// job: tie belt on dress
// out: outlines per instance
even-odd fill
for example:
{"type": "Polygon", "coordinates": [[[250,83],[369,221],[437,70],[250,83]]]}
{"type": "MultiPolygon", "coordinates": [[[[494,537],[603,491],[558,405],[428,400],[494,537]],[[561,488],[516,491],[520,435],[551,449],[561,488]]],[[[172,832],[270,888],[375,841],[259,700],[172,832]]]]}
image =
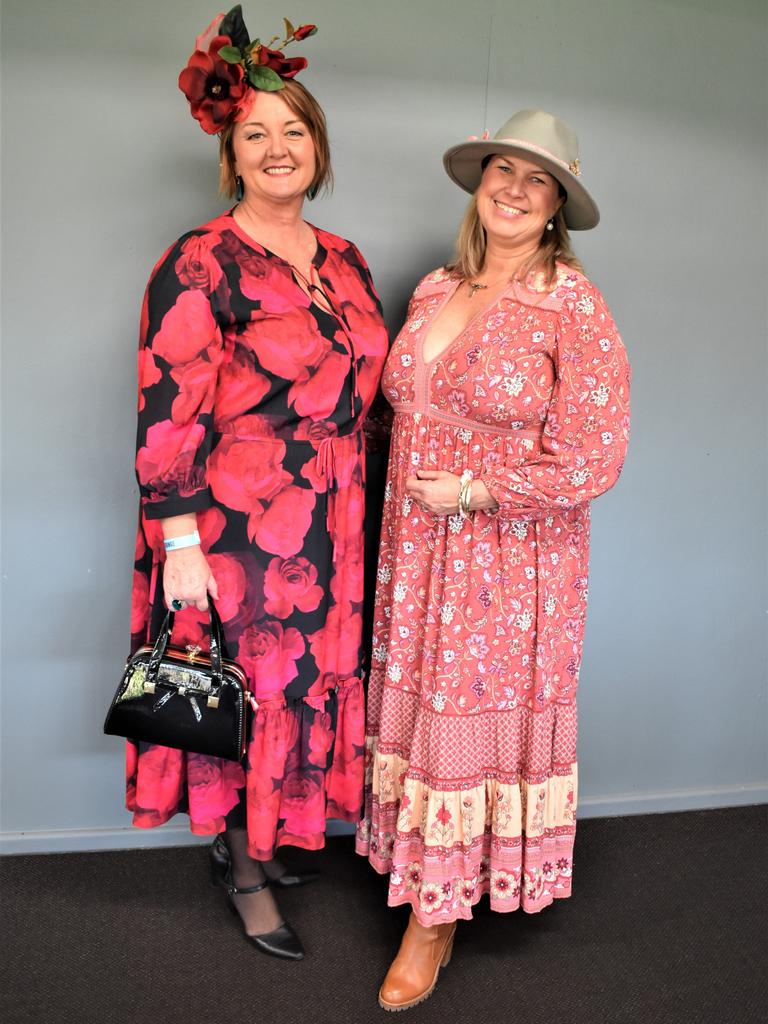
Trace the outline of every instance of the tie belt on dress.
{"type": "MultiPolygon", "coordinates": [[[[348,434],[337,436],[326,437],[318,445],[315,456],[318,473],[326,479],[327,488],[326,525],[332,540],[335,526],[335,497],[338,489],[337,460],[338,449],[348,441],[354,441],[355,447],[359,444],[363,431],[359,429],[348,434]]],[[[346,444],[346,448],[352,448],[351,444],[346,444]]]]}

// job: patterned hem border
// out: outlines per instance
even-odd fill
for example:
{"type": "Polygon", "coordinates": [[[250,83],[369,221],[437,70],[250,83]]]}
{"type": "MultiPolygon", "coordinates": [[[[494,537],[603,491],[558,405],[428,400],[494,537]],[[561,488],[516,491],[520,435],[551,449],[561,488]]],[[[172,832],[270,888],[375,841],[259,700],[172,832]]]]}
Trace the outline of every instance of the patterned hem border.
{"type": "MultiPolygon", "coordinates": [[[[458,908],[446,914],[425,914],[420,908],[418,897],[414,894],[408,893],[396,897],[388,896],[387,905],[393,907],[409,904],[416,919],[425,927],[452,922],[458,920],[473,920],[472,910],[490,890],[490,886],[484,892],[480,893],[470,906],[458,908]]],[[[539,913],[553,904],[556,899],[566,899],[570,897],[571,891],[551,894],[548,900],[534,907],[522,905],[519,900],[515,905],[501,904],[491,899],[490,906],[492,911],[500,913],[511,913],[520,910],[528,914],[534,914],[539,913]]]]}
{"type": "MultiPolygon", "coordinates": [[[[427,927],[459,920],[473,920],[473,910],[485,895],[489,895],[491,911],[501,913],[510,913],[520,910],[527,914],[537,914],[553,904],[555,900],[566,899],[572,895],[570,879],[561,879],[551,888],[543,888],[537,899],[527,899],[523,895],[495,897],[493,893],[494,880],[498,886],[498,872],[495,880],[492,875],[480,881],[475,887],[471,897],[468,893],[459,901],[453,901],[448,909],[443,910],[442,905],[434,909],[424,909],[419,891],[403,889],[393,891],[391,885],[387,901],[388,906],[410,905],[413,913],[420,924],[427,927]]],[[[369,857],[371,865],[378,874],[390,874],[391,862],[369,857]]],[[[368,855],[357,846],[357,852],[368,855]]]]}
{"type": "Polygon", "coordinates": [[[367,832],[367,823],[362,821],[356,839],[356,853],[367,857],[376,871],[390,876],[388,899],[391,906],[409,901],[420,921],[425,924],[472,917],[471,909],[485,893],[489,893],[492,910],[502,912],[521,908],[528,913],[537,913],[556,899],[571,895],[574,834],[539,838],[529,843],[525,841],[516,849],[500,849],[490,828],[472,850],[460,849],[437,851],[423,845],[419,838],[409,839],[396,833],[382,833],[372,836],[367,832]]]}

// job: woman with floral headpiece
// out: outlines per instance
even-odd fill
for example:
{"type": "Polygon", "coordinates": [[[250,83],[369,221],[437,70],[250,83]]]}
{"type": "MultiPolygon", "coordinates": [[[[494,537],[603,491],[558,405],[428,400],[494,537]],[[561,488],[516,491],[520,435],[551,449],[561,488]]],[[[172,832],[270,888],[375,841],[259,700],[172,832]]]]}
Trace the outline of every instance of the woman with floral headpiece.
{"type": "Polygon", "coordinates": [[[623,345],[601,293],[585,276],[571,248],[568,230],[595,227],[598,209],[581,180],[577,138],[565,122],[541,110],[524,110],[513,116],[493,139],[474,139],[450,149],[443,159],[450,178],[473,195],[459,232],[456,259],[421,280],[385,366],[382,389],[395,411],[378,572],[368,714],[366,812],[359,829],[358,848],[379,872],[389,873],[389,903],[412,908],[405,936],[378,995],[382,1008],[399,1011],[427,999],[451,954],[457,920],[471,920],[473,906],[488,893],[492,910],[537,912],[571,892],[576,800],[576,699],[586,608],[590,502],[616,483],[624,460],[629,427],[629,372],[623,345]]]}
{"type": "Polygon", "coordinates": [[[196,834],[219,834],[211,850],[213,878],[225,886],[248,936],[261,951],[293,960],[304,956],[299,938],[281,916],[269,888],[300,885],[312,876],[287,873],[273,854],[284,843],[315,850],[323,845],[326,816],[353,822],[360,816],[364,716],[360,661],[363,563],[364,452],[362,426],[376,392],[388,344],[379,301],[364,260],[354,245],[303,220],[303,204],[331,181],[331,168],[325,119],[319,104],[294,77],[308,64],[303,57],[285,58],[283,46],[314,34],[314,25],[286,26],[281,46],[250,39],[238,7],[211,22],[178,80],[203,131],[219,136],[221,190],[238,201],[232,210],[181,236],[157,263],[148,284],[141,319],[137,472],[142,503],[134,576],[132,636],[134,649],[156,635],[166,605],[178,611],[172,644],[205,646],[208,594],[216,601],[228,653],[245,669],[255,709],[247,752],[242,764],[151,745],[128,744],[127,803],[137,827],[156,827],[183,810],[196,834]]]}

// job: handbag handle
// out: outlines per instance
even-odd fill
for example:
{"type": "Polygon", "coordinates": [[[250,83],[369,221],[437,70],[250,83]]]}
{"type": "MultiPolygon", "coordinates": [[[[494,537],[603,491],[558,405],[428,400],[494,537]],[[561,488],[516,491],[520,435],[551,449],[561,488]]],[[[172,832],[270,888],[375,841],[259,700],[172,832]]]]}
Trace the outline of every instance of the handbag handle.
{"type": "MultiPolygon", "coordinates": [[[[223,684],[222,653],[222,630],[221,621],[212,598],[208,594],[209,625],[210,629],[210,655],[212,675],[219,687],[223,684]]],[[[175,618],[174,612],[169,610],[164,621],[147,664],[147,681],[156,683],[162,660],[171,637],[175,618]]]]}

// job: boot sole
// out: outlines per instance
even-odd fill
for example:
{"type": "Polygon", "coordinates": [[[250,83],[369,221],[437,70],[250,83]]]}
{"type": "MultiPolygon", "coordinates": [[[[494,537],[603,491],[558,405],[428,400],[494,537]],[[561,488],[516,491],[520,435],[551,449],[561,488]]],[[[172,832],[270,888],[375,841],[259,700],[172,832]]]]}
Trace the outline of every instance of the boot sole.
{"type": "Polygon", "coordinates": [[[425,1001],[432,995],[436,987],[441,968],[447,965],[450,961],[452,954],[453,944],[455,936],[455,928],[446,943],[444,950],[436,968],[431,984],[426,990],[414,998],[406,1002],[398,1004],[393,1004],[388,1002],[382,998],[380,989],[378,996],[378,1002],[380,1007],[389,1012],[396,1012],[408,1009],[425,1001]]]}

